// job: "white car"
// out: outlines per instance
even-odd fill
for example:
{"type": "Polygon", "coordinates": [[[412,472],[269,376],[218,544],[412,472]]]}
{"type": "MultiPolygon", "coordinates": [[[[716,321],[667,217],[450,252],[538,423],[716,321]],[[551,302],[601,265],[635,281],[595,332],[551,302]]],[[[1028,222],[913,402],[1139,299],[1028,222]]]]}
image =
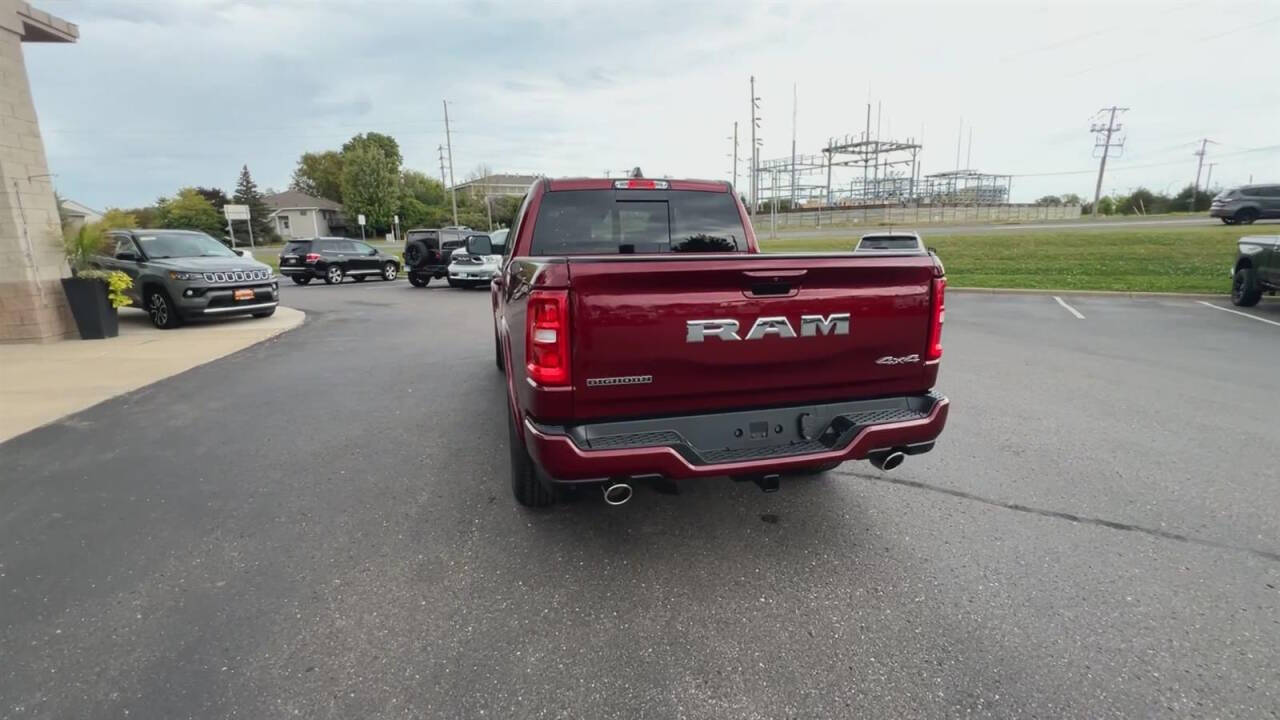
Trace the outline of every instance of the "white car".
{"type": "Polygon", "coordinates": [[[508,230],[503,229],[486,234],[475,234],[468,236],[465,246],[454,250],[448,270],[448,282],[451,287],[473,287],[489,285],[493,277],[499,272],[508,230]],[[488,248],[482,247],[487,239],[488,248]]]}

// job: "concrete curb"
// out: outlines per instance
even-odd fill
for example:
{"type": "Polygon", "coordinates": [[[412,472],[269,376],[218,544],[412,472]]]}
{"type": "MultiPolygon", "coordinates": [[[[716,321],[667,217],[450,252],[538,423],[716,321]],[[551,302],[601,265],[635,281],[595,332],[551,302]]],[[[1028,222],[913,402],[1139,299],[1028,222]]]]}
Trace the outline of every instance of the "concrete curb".
{"type": "Polygon", "coordinates": [[[1039,295],[1077,295],[1139,299],[1154,298],[1220,299],[1227,297],[1227,293],[1216,294],[1208,293],[1141,292],[1132,291],[1074,290],[1064,289],[1030,289],[1008,288],[975,288],[955,287],[947,285],[947,292],[954,292],[980,294],[1039,295]]]}

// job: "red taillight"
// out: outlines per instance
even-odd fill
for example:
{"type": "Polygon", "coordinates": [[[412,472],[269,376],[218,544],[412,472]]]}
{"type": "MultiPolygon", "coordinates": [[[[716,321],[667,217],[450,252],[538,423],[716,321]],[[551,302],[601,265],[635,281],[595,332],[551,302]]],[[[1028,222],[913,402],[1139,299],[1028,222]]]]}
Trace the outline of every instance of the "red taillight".
{"type": "Polygon", "coordinates": [[[305,263],[315,263],[321,260],[321,256],[319,253],[308,253],[305,257],[305,263]]]}
{"type": "Polygon", "coordinates": [[[926,360],[931,361],[939,360],[943,352],[941,341],[941,335],[945,312],[944,301],[946,282],[945,278],[935,278],[932,282],[932,309],[929,330],[929,337],[926,355],[926,360]]]}
{"type": "Polygon", "coordinates": [[[566,386],[570,384],[568,323],[568,292],[564,290],[536,290],[531,292],[527,310],[526,355],[528,378],[541,385],[566,386]]]}

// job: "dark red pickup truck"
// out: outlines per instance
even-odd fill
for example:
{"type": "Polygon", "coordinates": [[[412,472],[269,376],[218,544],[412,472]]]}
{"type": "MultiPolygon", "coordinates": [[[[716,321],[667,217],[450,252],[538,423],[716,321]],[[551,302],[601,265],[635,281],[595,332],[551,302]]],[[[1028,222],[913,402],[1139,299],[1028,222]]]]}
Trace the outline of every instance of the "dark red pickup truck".
{"type": "Polygon", "coordinates": [[[850,459],[868,459],[885,470],[932,448],[945,423],[949,401],[932,391],[940,364],[945,276],[941,262],[929,251],[761,254],[744,208],[726,182],[642,179],[542,179],[530,187],[510,231],[502,271],[492,284],[496,364],[506,370],[512,482],[516,501],[532,507],[551,504],[558,484],[597,483],[611,505],[628,501],[635,481],[723,476],[755,480],[765,490],[775,490],[782,474],[824,471],[850,459]]]}

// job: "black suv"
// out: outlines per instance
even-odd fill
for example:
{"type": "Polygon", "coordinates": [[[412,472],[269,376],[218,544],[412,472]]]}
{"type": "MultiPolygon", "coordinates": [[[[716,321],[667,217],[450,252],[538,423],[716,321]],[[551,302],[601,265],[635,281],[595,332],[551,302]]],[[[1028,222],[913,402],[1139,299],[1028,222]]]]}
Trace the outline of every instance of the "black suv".
{"type": "Polygon", "coordinates": [[[300,285],[306,285],[314,278],[322,278],[328,284],[339,284],[349,275],[357,282],[363,282],[367,277],[376,276],[388,281],[396,280],[400,269],[400,261],[394,256],[384,253],[361,241],[334,237],[322,237],[304,240],[294,240],[287,243],[279,258],[279,272],[300,285]]]}
{"type": "Polygon", "coordinates": [[[405,238],[404,260],[410,283],[416,287],[426,287],[432,278],[439,279],[447,276],[451,257],[454,251],[464,246],[466,237],[474,233],[468,227],[451,226],[439,229],[412,229],[407,232],[405,238]]]}

